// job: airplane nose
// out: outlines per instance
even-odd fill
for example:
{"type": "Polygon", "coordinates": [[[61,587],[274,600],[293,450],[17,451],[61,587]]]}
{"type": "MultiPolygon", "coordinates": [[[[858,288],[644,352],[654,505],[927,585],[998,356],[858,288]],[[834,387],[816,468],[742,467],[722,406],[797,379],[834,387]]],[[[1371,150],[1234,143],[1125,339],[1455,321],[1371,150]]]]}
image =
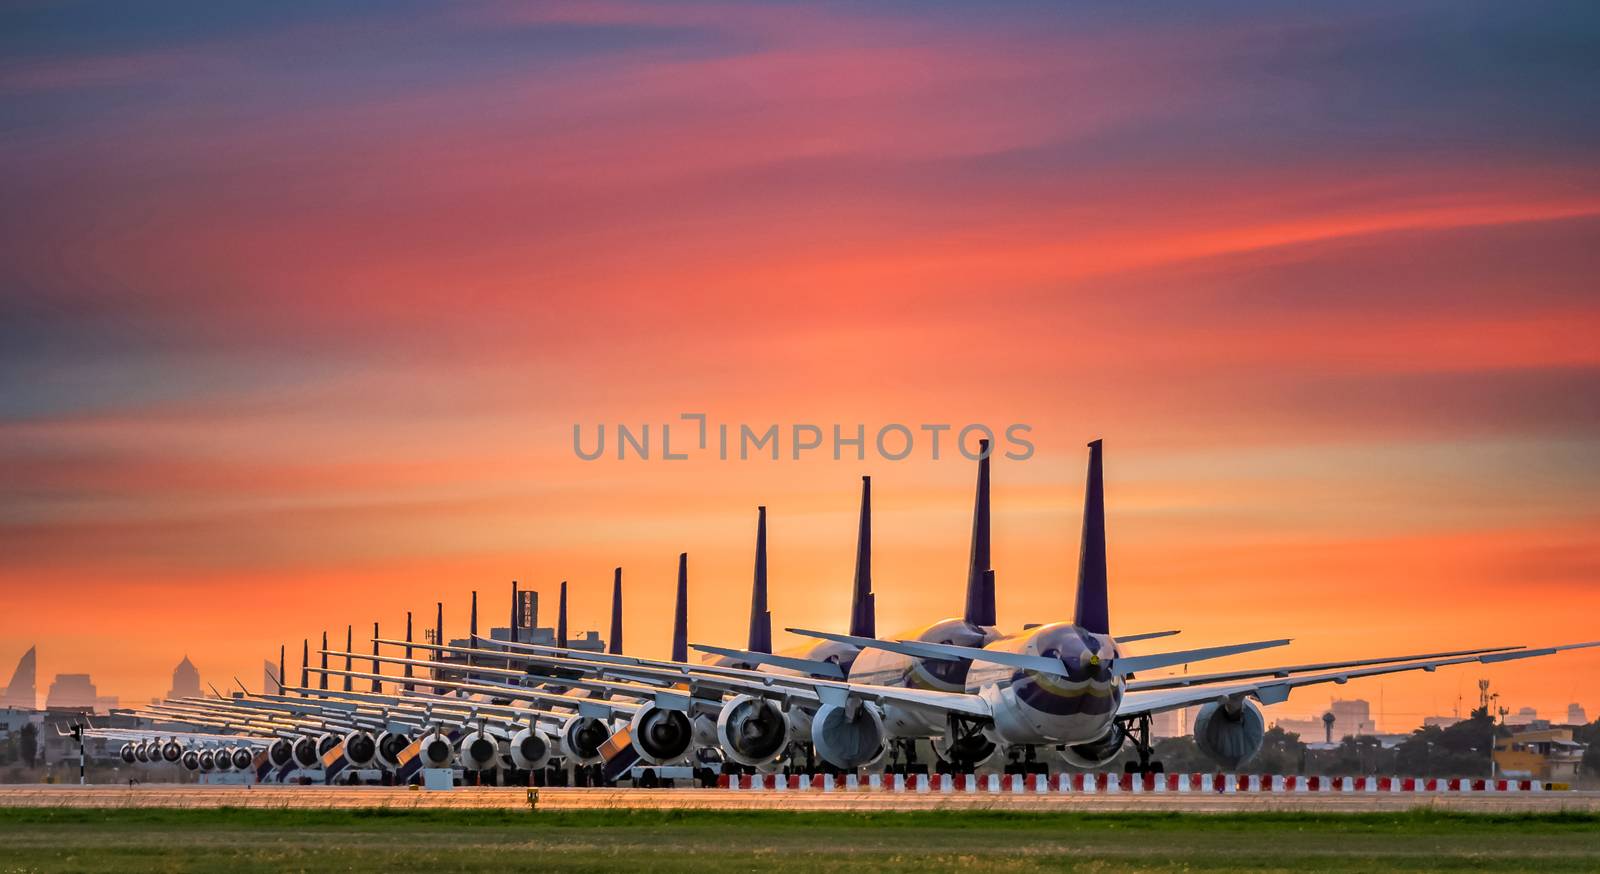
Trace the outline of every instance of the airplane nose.
{"type": "Polygon", "coordinates": [[[1099,666],[1101,662],[1101,657],[1097,654],[1092,654],[1088,661],[1091,666],[1099,666]]]}

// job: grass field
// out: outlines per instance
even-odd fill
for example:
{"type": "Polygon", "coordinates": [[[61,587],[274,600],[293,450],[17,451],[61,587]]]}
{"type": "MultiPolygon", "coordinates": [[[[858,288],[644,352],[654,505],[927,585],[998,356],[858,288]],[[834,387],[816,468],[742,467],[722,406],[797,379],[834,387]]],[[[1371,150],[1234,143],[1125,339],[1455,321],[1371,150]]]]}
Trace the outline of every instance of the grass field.
{"type": "Polygon", "coordinates": [[[437,810],[405,811],[0,809],[0,871],[230,871],[507,871],[750,871],[938,871],[958,866],[1007,871],[1165,871],[1174,870],[1333,871],[1600,871],[1600,814],[1482,815],[1415,811],[1401,814],[1133,814],[930,812],[843,813],[644,811],[550,812],[437,810]]]}

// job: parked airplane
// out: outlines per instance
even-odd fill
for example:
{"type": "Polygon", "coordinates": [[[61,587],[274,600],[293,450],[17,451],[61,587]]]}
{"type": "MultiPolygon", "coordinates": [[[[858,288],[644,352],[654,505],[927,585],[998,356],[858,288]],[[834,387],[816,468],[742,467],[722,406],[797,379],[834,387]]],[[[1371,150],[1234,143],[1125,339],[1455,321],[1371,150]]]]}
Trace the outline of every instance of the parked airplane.
{"type": "MultiPolygon", "coordinates": [[[[605,663],[587,659],[584,653],[520,654],[532,670],[584,668],[590,675],[642,682],[679,682],[702,700],[724,700],[722,715],[757,700],[777,712],[797,706],[816,709],[810,731],[818,753],[836,768],[853,769],[877,762],[890,742],[907,737],[933,737],[968,725],[994,744],[1058,746],[1066,760],[1077,767],[1098,767],[1110,761],[1127,742],[1135,745],[1141,771],[1160,770],[1152,760],[1147,728],[1153,713],[1197,705],[1196,740],[1202,750],[1227,767],[1236,766],[1259,750],[1266,726],[1259,707],[1285,701],[1294,689],[1313,684],[1340,683],[1360,677],[1470,663],[1495,663],[1599,645],[1600,641],[1534,649],[1504,648],[1279,667],[1190,678],[1187,686],[1170,680],[1130,681],[1135,674],[1289,644],[1279,639],[1145,655],[1126,655],[1111,631],[1107,592],[1102,444],[1091,443],[1074,621],[1050,623],[974,645],[916,638],[893,640],[848,639],[851,643],[904,656],[894,670],[885,669],[886,660],[859,658],[846,681],[667,662],[605,663]],[[939,676],[946,683],[963,664],[968,665],[961,691],[908,682],[919,675],[905,660],[949,661],[955,667],[939,676]]],[[[989,627],[972,621],[971,628],[948,626],[952,634],[990,635],[989,627]]],[[[687,708],[688,703],[658,700],[643,706],[687,708]]]]}

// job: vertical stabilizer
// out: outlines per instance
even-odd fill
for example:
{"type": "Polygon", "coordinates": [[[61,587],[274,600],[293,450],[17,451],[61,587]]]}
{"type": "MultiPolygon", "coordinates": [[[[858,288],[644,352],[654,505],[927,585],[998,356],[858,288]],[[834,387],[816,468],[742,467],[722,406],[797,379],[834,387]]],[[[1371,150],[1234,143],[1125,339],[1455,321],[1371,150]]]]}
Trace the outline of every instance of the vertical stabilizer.
{"type": "Polygon", "coordinates": [[[567,588],[568,584],[565,580],[560,583],[558,608],[557,631],[557,646],[561,648],[569,647],[567,612],[567,588]]]}
{"type": "Polygon", "coordinates": [[[610,631],[608,645],[608,652],[612,654],[623,654],[622,599],[622,568],[614,568],[614,579],[610,631]]]}
{"type": "Polygon", "coordinates": [[[1092,633],[1109,635],[1108,582],[1106,551],[1102,448],[1100,439],[1088,444],[1090,451],[1085,499],[1075,614],[1075,624],[1092,633]]]}
{"type": "Polygon", "coordinates": [[[345,667],[346,675],[344,678],[344,691],[353,691],[353,678],[348,674],[353,671],[353,658],[351,654],[353,651],[353,625],[347,625],[347,638],[344,650],[345,654],[345,667]]]}
{"type": "Polygon", "coordinates": [[[302,666],[300,681],[300,687],[303,689],[309,688],[309,639],[303,639],[302,666]]]}
{"type": "Polygon", "coordinates": [[[470,669],[474,664],[474,651],[478,644],[477,599],[477,592],[473,589],[471,596],[469,618],[469,637],[468,644],[469,648],[466,655],[466,662],[469,669],[467,677],[470,682],[475,679],[470,669]]]}
{"type": "MultiPolygon", "coordinates": [[[[407,644],[405,648],[405,658],[408,662],[404,665],[403,674],[408,681],[414,677],[413,666],[409,663],[413,658],[413,649],[410,644],[413,640],[413,618],[411,610],[406,612],[406,627],[405,640],[407,644]]],[[[408,682],[404,686],[404,690],[408,693],[414,690],[414,685],[408,682]]]]}
{"type": "Polygon", "coordinates": [[[758,510],[758,526],[749,631],[747,649],[752,652],[772,653],[771,615],[767,605],[767,559],[766,536],[766,508],[762,505],[758,510]]]}
{"type": "Polygon", "coordinates": [[[320,664],[322,671],[320,675],[320,689],[325,690],[328,688],[328,675],[326,672],[328,665],[328,657],[327,652],[328,646],[327,633],[325,629],[322,634],[322,642],[320,664]]]}
{"type": "Polygon", "coordinates": [[[872,543],[871,520],[871,477],[863,475],[856,560],[849,635],[861,637],[875,637],[875,608],[871,574],[872,561],[871,554],[872,543]]]}
{"type": "Polygon", "coordinates": [[[996,622],[994,592],[985,587],[984,574],[990,567],[990,441],[984,439],[980,444],[979,468],[974,509],[966,595],[965,621],[980,626],[993,626],[996,622]]]}
{"type": "MultiPolygon", "coordinates": [[[[442,602],[436,602],[436,621],[434,631],[434,646],[444,646],[443,627],[443,617],[442,602]]],[[[446,694],[447,690],[443,687],[435,686],[434,694],[446,694]]],[[[435,650],[432,657],[434,661],[440,661],[440,652],[435,650]]],[[[435,678],[439,678],[439,672],[436,668],[432,672],[435,678]]]]}
{"type": "Polygon", "coordinates": [[[285,666],[286,646],[280,643],[280,653],[276,676],[277,694],[283,695],[285,686],[285,666]]]}
{"type": "Polygon", "coordinates": [[[512,580],[511,585],[511,609],[509,626],[510,641],[515,642],[520,641],[519,630],[519,622],[520,618],[518,586],[517,580],[512,580]]]}
{"type": "MultiPolygon", "coordinates": [[[[379,624],[376,620],[373,624],[372,657],[373,655],[371,672],[375,675],[380,674],[379,650],[378,639],[380,637],[379,624]]],[[[381,692],[381,683],[378,679],[374,678],[371,685],[371,692],[381,692]]]]}
{"type": "Polygon", "coordinates": [[[680,553],[679,557],[672,643],[670,659],[677,662],[686,662],[688,657],[687,650],[687,604],[688,590],[687,567],[687,553],[680,553]]]}

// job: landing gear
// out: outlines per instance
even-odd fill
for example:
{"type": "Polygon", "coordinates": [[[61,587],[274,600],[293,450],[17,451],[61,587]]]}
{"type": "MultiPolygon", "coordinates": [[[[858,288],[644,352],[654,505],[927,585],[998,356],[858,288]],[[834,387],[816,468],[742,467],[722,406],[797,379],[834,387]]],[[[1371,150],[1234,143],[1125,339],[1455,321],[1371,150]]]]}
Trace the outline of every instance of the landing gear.
{"type": "Polygon", "coordinates": [[[1138,757],[1138,762],[1130,761],[1125,764],[1125,772],[1131,774],[1161,774],[1165,772],[1164,765],[1158,761],[1152,761],[1153,747],[1150,738],[1152,717],[1148,714],[1143,714],[1129,721],[1137,724],[1137,729],[1127,731],[1127,736],[1138,757]]]}
{"type": "Polygon", "coordinates": [[[902,774],[907,775],[928,774],[928,766],[918,763],[916,749],[916,740],[911,738],[902,738],[893,741],[890,750],[890,764],[886,770],[887,774],[902,774]],[[903,755],[904,764],[900,764],[903,755]]]}

